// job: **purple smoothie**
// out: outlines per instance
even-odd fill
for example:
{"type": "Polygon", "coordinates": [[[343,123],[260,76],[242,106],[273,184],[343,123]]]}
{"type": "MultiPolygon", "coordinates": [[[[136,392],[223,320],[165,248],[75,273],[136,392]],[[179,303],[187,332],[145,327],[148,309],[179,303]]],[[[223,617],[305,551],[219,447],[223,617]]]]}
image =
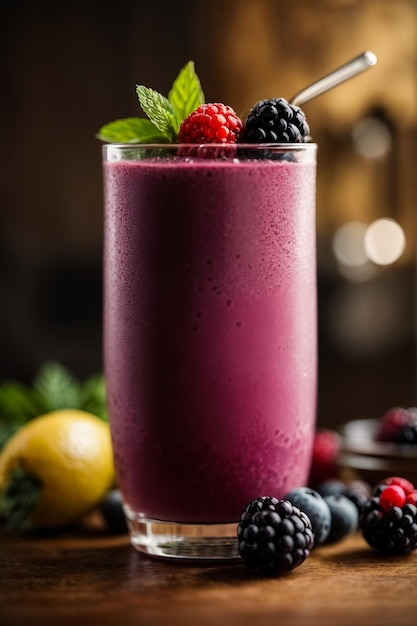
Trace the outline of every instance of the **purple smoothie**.
{"type": "Polygon", "coordinates": [[[248,501],[262,495],[281,496],[307,481],[315,422],[316,368],[315,157],[301,162],[258,160],[126,160],[104,163],[105,199],[105,249],[104,358],[109,411],[118,483],[129,509],[148,518],[177,522],[216,523],[236,521],[248,501]]]}

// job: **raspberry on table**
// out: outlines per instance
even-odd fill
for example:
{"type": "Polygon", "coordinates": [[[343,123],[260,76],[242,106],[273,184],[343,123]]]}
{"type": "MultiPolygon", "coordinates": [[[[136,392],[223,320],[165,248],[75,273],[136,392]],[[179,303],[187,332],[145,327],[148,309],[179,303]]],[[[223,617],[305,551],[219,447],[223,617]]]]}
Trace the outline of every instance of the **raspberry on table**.
{"type": "Polygon", "coordinates": [[[273,98],[260,100],[250,111],[245,123],[244,134],[244,140],[250,143],[296,143],[305,142],[310,130],[304,113],[299,107],[291,105],[283,98],[273,98]]]}
{"type": "Polygon", "coordinates": [[[249,503],[242,514],[237,530],[239,552],[248,568],[256,572],[267,575],[276,575],[285,573],[301,565],[309,555],[314,543],[314,538],[311,523],[309,517],[297,507],[286,500],[282,500],[269,496],[262,496],[249,503]]]}
{"type": "Polygon", "coordinates": [[[197,109],[184,119],[180,126],[178,138],[180,143],[198,144],[213,143],[236,143],[240,135],[242,128],[242,122],[235,112],[232,107],[219,103],[209,103],[200,105],[197,109]]]}
{"type": "Polygon", "coordinates": [[[404,489],[397,484],[390,484],[380,483],[373,489],[373,496],[362,506],[359,523],[363,536],[370,546],[385,554],[404,554],[417,548],[417,506],[406,499],[412,494],[406,495],[404,489]]]}
{"type": "Polygon", "coordinates": [[[316,432],[314,438],[310,474],[308,482],[313,488],[327,480],[337,478],[338,473],[337,460],[340,448],[340,437],[337,432],[330,429],[321,429],[316,432]]]}

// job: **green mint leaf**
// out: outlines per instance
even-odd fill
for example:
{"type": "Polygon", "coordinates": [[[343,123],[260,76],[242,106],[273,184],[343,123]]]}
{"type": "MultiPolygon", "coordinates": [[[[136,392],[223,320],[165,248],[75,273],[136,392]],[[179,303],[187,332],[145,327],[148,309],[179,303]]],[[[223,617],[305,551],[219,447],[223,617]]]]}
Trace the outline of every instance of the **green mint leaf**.
{"type": "Polygon", "coordinates": [[[115,120],[101,127],[96,137],[101,140],[112,143],[129,143],[133,144],[140,143],[164,143],[169,141],[169,138],[163,133],[148,119],[135,117],[121,119],[115,120]]]}
{"type": "Polygon", "coordinates": [[[108,421],[106,401],[106,390],[104,376],[101,374],[97,374],[89,377],[81,384],[80,393],[80,408],[86,411],[93,413],[104,421],[108,421]]]}
{"type": "Polygon", "coordinates": [[[150,120],[156,127],[162,133],[172,142],[175,140],[178,128],[176,114],[173,106],[168,99],[158,92],[142,85],[137,85],[136,91],[141,107],[150,120]]]}
{"type": "Polygon", "coordinates": [[[10,380],[0,383],[0,419],[8,426],[20,426],[29,420],[42,412],[42,406],[29,387],[19,382],[10,380]]]}
{"type": "Polygon", "coordinates": [[[30,515],[38,503],[43,486],[42,482],[35,476],[26,472],[23,468],[15,467],[11,473],[8,483],[0,495],[0,514],[5,520],[7,529],[26,529],[30,528],[30,515]]]}
{"type": "Polygon", "coordinates": [[[182,121],[196,109],[206,101],[201,86],[199,79],[195,71],[195,67],[193,62],[189,61],[179,73],[173,84],[171,89],[168,95],[168,99],[174,108],[177,120],[178,128],[182,121]]]}
{"type": "Polygon", "coordinates": [[[33,385],[34,392],[39,400],[42,404],[45,412],[50,411],[68,408],[79,408],[80,385],[77,379],[63,366],[55,362],[47,362],[42,366],[35,379],[33,385]]]}

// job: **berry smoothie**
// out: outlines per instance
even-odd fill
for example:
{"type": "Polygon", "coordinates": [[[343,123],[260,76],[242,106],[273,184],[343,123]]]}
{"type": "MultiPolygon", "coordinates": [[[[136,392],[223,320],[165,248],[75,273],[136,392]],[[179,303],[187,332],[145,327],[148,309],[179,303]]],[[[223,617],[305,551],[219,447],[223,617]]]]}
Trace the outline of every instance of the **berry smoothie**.
{"type": "Polygon", "coordinates": [[[114,156],[115,146],[108,147],[104,167],[105,197],[105,244],[104,359],[109,411],[118,483],[128,509],[149,519],[185,523],[234,523],[250,499],[263,495],[279,496],[307,482],[315,421],[317,352],[316,331],[315,145],[305,145],[294,152],[297,161],[240,157],[239,152],[231,159],[176,157],[131,158],[136,148],[129,147],[129,158],[114,156]]]}

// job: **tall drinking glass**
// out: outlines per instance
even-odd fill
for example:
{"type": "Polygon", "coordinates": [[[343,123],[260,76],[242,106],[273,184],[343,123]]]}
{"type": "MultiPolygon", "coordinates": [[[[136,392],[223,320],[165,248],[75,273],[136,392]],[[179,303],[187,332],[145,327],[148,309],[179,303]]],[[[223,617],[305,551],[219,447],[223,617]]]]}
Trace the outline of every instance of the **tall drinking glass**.
{"type": "Polygon", "coordinates": [[[307,482],[315,423],[317,354],[315,212],[316,144],[228,146],[106,145],[104,151],[105,244],[104,249],[104,362],[109,414],[118,484],[122,494],[133,546],[149,554],[177,558],[217,559],[237,557],[236,526],[243,508],[254,498],[265,495],[282,497],[290,490],[307,482]]]}

